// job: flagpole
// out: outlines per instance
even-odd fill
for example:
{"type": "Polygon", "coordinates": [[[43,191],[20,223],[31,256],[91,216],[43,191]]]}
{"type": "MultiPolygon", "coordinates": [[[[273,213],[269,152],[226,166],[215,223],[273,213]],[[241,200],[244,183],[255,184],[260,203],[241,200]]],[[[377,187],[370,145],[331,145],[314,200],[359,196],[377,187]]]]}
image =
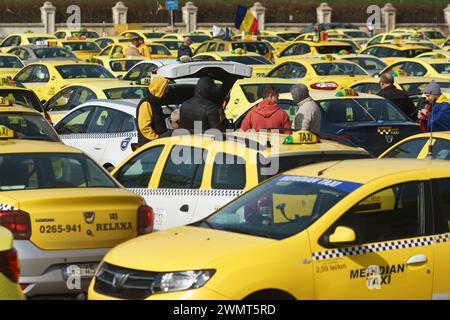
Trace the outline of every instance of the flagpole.
{"type": "Polygon", "coordinates": [[[173,33],[175,31],[174,26],[174,19],[173,10],[170,10],[171,22],[171,27],[173,33]]]}

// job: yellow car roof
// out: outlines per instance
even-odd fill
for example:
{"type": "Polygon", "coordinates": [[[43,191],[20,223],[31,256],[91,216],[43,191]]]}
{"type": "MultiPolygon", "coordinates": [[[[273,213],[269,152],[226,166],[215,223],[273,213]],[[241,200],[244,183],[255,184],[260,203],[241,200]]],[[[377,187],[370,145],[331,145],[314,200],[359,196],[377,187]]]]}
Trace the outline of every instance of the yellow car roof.
{"type": "Polygon", "coordinates": [[[50,142],[42,141],[13,139],[11,140],[0,140],[0,147],[3,153],[24,153],[22,154],[31,153],[66,153],[81,154],[82,152],[78,149],[67,146],[61,143],[50,142]]]}
{"type": "Polygon", "coordinates": [[[367,47],[366,49],[374,47],[384,47],[394,49],[401,51],[415,49],[422,49],[431,50],[431,48],[425,46],[413,45],[405,45],[401,44],[401,45],[387,43],[383,43],[381,44],[377,44],[367,47]]]}
{"type": "Polygon", "coordinates": [[[418,178],[422,176],[426,176],[431,173],[446,172],[448,173],[450,169],[450,162],[446,161],[431,161],[411,159],[366,159],[362,160],[356,160],[337,162],[331,162],[303,167],[286,172],[285,175],[293,175],[317,177],[319,172],[323,173],[319,177],[330,179],[355,182],[365,184],[385,177],[403,173],[406,174],[416,173],[418,178]]]}
{"type": "Polygon", "coordinates": [[[101,81],[85,82],[80,82],[78,83],[74,82],[64,88],[75,86],[82,86],[94,89],[103,90],[119,88],[132,87],[148,87],[144,85],[138,85],[130,84],[130,82],[116,79],[102,79],[101,81]]]}

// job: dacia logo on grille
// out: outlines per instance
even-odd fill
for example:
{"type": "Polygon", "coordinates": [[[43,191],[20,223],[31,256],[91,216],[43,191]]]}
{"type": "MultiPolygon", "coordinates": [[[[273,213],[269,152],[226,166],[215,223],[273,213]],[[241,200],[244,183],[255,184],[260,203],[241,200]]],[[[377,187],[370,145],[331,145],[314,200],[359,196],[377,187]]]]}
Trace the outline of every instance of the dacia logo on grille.
{"type": "Polygon", "coordinates": [[[115,276],[114,277],[112,281],[112,287],[114,290],[115,291],[120,291],[124,286],[130,275],[131,274],[117,273],[113,275],[115,276]]]}
{"type": "Polygon", "coordinates": [[[86,223],[89,224],[93,224],[95,220],[95,212],[84,212],[83,215],[84,218],[86,223]]]}

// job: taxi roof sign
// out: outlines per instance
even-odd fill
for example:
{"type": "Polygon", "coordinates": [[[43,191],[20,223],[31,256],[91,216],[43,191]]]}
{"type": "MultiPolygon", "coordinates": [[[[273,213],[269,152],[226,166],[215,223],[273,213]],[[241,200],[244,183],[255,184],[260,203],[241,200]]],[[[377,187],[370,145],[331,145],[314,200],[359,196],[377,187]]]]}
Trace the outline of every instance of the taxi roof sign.
{"type": "Polygon", "coordinates": [[[15,134],[14,131],[5,126],[0,125],[0,139],[11,139],[15,138],[15,134]]]}
{"type": "Polygon", "coordinates": [[[359,96],[358,92],[357,92],[351,88],[344,88],[336,92],[336,97],[344,97],[359,96]]]}
{"type": "Polygon", "coordinates": [[[302,131],[297,131],[295,132],[291,135],[285,138],[283,144],[315,144],[320,143],[320,138],[311,132],[304,130],[300,130],[302,131]]]}

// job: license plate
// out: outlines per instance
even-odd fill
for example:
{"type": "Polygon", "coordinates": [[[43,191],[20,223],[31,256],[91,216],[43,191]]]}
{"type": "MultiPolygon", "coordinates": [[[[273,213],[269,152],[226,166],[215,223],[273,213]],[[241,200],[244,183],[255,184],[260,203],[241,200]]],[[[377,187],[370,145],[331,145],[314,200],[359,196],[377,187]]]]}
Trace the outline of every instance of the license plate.
{"type": "Polygon", "coordinates": [[[67,279],[71,276],[73,277],[90,278],[94,277],[98,264],[94,263],[90,264],[79,264],[69,265],[65,266],[63,270],[64,274],[64,278],[67,279]]]}

